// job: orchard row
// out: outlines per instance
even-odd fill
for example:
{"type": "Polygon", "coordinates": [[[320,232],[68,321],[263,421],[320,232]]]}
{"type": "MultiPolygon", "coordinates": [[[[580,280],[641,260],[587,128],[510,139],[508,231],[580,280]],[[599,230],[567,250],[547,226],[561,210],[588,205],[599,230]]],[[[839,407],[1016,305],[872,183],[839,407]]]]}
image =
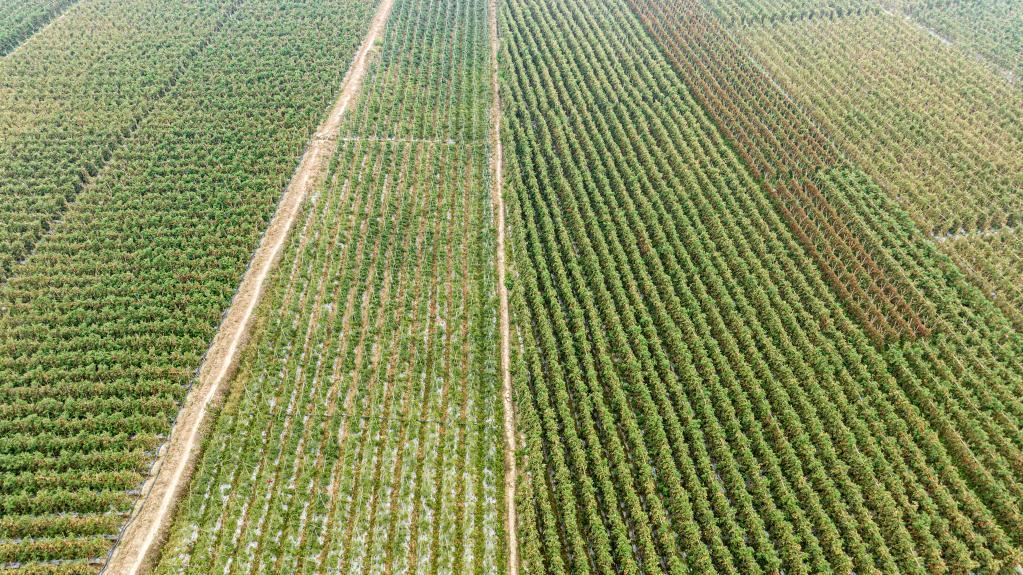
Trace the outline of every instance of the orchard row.
{"type": "Polygon", "coordinates": [[[497,359],[494,235],[488,171],[490,79],[486,0],[396,0],[357,100],[342,122],[342,136],[328,181],[308,200],[260,313],[260,323],[226,404],[208,438],[207,447],[156,572],[160,574],[337,573],[501,574],[507,572],[503,515],[503,453],[497,359]]]}
{"type": "Polygon", "coordinates": [[[5,56],[30,37],[37,31],[78,1],[76,0],[9,0],[0,7],[0,56],[5,56]]]}
{"type": "MultiPolygon", "coordinates": [[[[901,273],[908,298],[918,301],[932,331],[878,345],[792,224],[755,163],[733,151],[714,125],[751,121],[701,109],[671,65],[672,47],[656,45],[641,25],[651,15],[621,2],[515,0],[505,4],[503,33],[510,215],[517,278],[513,295],[520,353],[515,377],[525,479],[518,488],[523,567],[533,573],[1002,572],[1020,562],[1021,431],[1021,340],[1009,321],[950,264],[869,176],[846,163],[816,167],[811,181],[828,200],[843,207],[842,221],[879,267],[901,273]]],[[[792,195],[792,206],[815,202],[812,195],[792,195]]]]}
{"type": "Polygon", "coordinates": [[[239,0],[232,3],[88,0],[0,64],[0,72],[15,92],[3,114],[30,108],[38,111],[1,125],[17,134],[2,141],[21,152],[0,154],[19,177],[3,177],[5,199],[1,208],[19,218],[0,217],[7,232],[6,265],[0,279],[0,453],[0,506],[3,524],[2,542],[16,542],[17,554],[5,560],[22,572],[95,572],[139,494],[139,489],[264,228],[308,138],[334,99],[374,7],[348,0],[239,0]],[[67,156],[65,160],[37,153],[27,144],[67,156]]]}

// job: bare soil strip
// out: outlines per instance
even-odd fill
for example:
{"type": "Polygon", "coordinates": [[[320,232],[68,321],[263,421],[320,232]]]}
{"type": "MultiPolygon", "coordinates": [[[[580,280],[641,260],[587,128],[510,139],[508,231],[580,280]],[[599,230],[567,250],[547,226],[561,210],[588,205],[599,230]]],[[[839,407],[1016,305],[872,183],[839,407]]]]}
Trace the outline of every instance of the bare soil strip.
{"type": "Polygon", "coordinates": [[[240,352],[248,339],[253,322],[253,315],[263,293],[267,279],[280,258],[283,247],[305,198],[325,177],[326,168],[336,149],[341,119],[360,90],[372,48],[383,30],[391,11],[393,0],[381,0],[368,32],[343,81],[340,95],[329,115],[312,138],[270,224],[267,229],[201,367],[196,385],[191,389],[177,418],[169,440],[162,449],[150,478],[142,491],[149,494],[140,500],[103,572],[113,575],[135,575],[144,571],[155,558],[168,529],[178,498],[185,490],[201,443],[209,408],[213,402],[221,397],[228,381],[237,369],[240,352]]]}
{"type": "Polygon", "coordinates": [[[503,198],[503,151],[501,139],[501,108],[500,103],[498,66],[499,45],[497,15],[497,0],[490,0],[489,15],[492,79],[492,104],[491,113],[493,150],[491,155],[492,191],[497,227],[497,262],[501,367],[505,445],[505,478],[506,528],[508,539],[508,575],[518,575],[517,523],[515,502],[516,496],[516,432],[510,363],[510,328],[508,294],[506,286],[505,243],[505,210],[503,198]]]}

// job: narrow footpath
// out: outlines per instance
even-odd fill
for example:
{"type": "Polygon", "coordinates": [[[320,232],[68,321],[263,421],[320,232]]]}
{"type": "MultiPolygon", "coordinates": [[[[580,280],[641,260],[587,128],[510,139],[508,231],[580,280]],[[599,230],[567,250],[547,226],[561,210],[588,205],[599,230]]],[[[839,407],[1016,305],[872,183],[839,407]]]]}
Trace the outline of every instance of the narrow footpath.
{"type": "Polygon", "coordinates": [[[516,504],[516,431],[510,361],[510,327],[508,294],[506,284],[505,231],[505,209],[503,195],[503,150],[501,138],[501,116],[499,74],[499,42],[497,16],[497,0],[489,0],[489,19],[492,77],[491,137],[492,141],[491,167],[492,175],[492,194],[497,228],[496,257],[499,302],[500,362],[504,419],[505,453],[505,483],[506,525],[508,552],[508,575],[518,575],[518,557],[516,504]]]}
{"type": "Polygon", "coordinates": [[[341,92],[329,115],[312,137],[244,276],[237,292],[200,369],[198,380],[187,396],[166,444],[162,447],[149,479],[143,487],[141,497],[102,573],[110,575],[136,575],[144,572],[158,556],[160,545],[166,537],[179,497],[185,493],[205,432],[209,426],[205,424],[212,405],[223,397],[238,364],[240,353],[248,339],[253,325],[254,313],[265,289],[266,281],[275,268],[304,200],[325,178],[330,159],[336,151],[341,120],[360,90],[374,44],[384,29],[394,0],[382,0],[369,29],[342,83],[341,92]]]}

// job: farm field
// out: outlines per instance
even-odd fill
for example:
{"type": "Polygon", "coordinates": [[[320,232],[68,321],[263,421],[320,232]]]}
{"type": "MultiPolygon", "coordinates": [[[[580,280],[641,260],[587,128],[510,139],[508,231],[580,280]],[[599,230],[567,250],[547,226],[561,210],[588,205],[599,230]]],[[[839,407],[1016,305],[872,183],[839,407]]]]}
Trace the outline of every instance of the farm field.
{"type": "Polygon", "coordinates": [[[74,4],[78,0],[11,0],[0,7],[0,55],[5,55],[66,9],[74,4]]]}
{"type": "Polygon", "coordinates": [[[710,0],[705,4],[725,27],[742,27],[780,21],[800,20],[833,15],[879,11],[878,2],[871,0],[710,0]]]}
{"type": "Polygon", "coordinates": [[[503,463],[497,356],[493,217],[489,184],[489,50],[486,2],[396,0],[360,95],[343,124],[328,182],[309,199],[260,314],[261,326],[239,370],[238,385],[221,412],[156,573],[505,573],[501,515],[503,463]]]}
{"type": "MultiPolygon", "coordinates": [[[[557,4],[524,0],[507,3],[508,153],[517,282],[516,318],[524,354],[515,377],[529,484],[520,486],[519,533],[525,567],[544,573],[680,572],[793,573],[1012,571],[1020,557],[1018,421],[1011,413],[1020,379],[1019,338],[1005,318],[973,290],[896,205],[828,141],[807,139],[808,130],[776,133],[813,144],[789,160],[782,175],[767,172],[771,157],[757,141],[735,141],[757,171],[751,172],[723,141],[662,54],[674,58],[682,50],[716,50],[710,25],[696,29],[687,45],[672,36],[700,7],[682,3],[637,1],[632,4],[664,47],[652,43],[625,3],[569,2],[557,4]],[[904,300],[923,301],[922,330],[893,325],[880,348],[849,302],[856,279],[872,290],[876,274],[852,275],[844,293],[826,272],[833,260],[814,257],[812,250],[841,245],[848,232],[850,245],[885,273],[900,272],[904,300]],[[794,173],[798,192],[769,191],[794,173]],[[834,199],[844,229],[828,225],[834,199]],[[799,190],[809,186],[823,191],[817,200],[799,190]],[[783,217],[806,205],[805,219],[783,217]]],[[[732,135],[756,123],[738,108],[709,101],[732,135]]],[[[720,103],[736,90],[770,91],[772,84],[742,86],[734,77],[718,91],[720,103]]],[[[704,67],[707,83],[723,79],[704,67]]]]}
{"type": "Polygon", "coordinates": [[[57,20],[49,30],[32,40],[32,45],[5,57],[0,68],[4,97],[0,109],[0,190],[6,200],[0,205],[0,280],[7,280],[14,264],[26,258],[54,220],[59,220],[67,207],[110,158],[114,150],[129,137],[182,74],[184,63],[192,61],[226,19],[231,5],[226,1],[195,4],[156,0],[121,2],[111,0],[81,3],[76,13],[78,17],[57,20]],[[68,47],[80,44],[85,37],[90,39],[81,49],[69,52],[68,47]]]}
{"type": "Polygon", "coordinates": [[[12,0],[0,3],[0,575],[360,574],[364,575],[1023,574],[1023,104],[1018,0],[12,0]]]}
{"type": "Polygon", "coordinates": [[[1011,81],[1018,82],[1023,70],[1023,10],[1018,2],[1010,0],[973,0],[969,1],[951,0],[953,1],[909,3],[904,12],[946,40],[963,47],[966,51],[974,53],[1008,75],[1011,81]]]}
{"type": "Polygon", "coordinates": [[[942,46],[941,42],[899,16],[879,15],[816,19],[809,23],[796,23],[747,29],[741,38],[776,81],[837,138],[850,156],[871,171],[873,178],[892,192],[925,230],[940,234],[1014,226],[1023,210],[1023,127],[1023,98],[1018,89],[980,63],[942,46]]]}
{"type": "Polygon", "coordinates": [[[1023,326],[1023,230],[1016,228],[1004,228],[987,233],[955,235],[941,241],[940,246],[976,285],[1012,319],[1017,327],[1023,326]]]}
{"type": "MultiPolygon", "coordinates": [[[[31,573],[83,573],[99,571],[138,495],[138,490],[227,304],[307,138],[333,99],[370,14],[371,6],[349,2],[290,2],[243,0],[229,5],[168,3],[163,28],[194,39],[194,46],[171,50],[182,59],[171,66],[151,48],[140,49],[139,55],[162,58],[168,75],[181,66],[164,88],[149,86],[150,103],[125,100],[126,109],[104,102],[119,117],[145,109],[135,125],[95,120],[124,140],[84,183],[73,170],[37,174],[52,184],[4,194],[3,210],[37,223],[12,229],[21,248],[0,288],[0,565],[31,573]],[[180,12],[218,9],[175,24],[173,6],[180,12]],[[19,202],[40,192],[40,211],[19,202]],[[290,36],[294,42],[284,51],[277,36],[290,36]]],[[[59,41],[73,22],[61,20],[0,64],[9,86],[40,70],[21,61],[48,62],[67,47],[59,41]]],[[[38,143],[72,115],[58,114],[48,122],[39,116],[40,131],[25,140],[38,143]]],[[[128,67],[125,82],[117,83],[116,67],[106,79],[131,96],[138,68],[128,67]]],[[[35,97],[15,98],[8,93],[4,103],[45,105],[35,97]]],[[[35,171],[26,171],[26,179],[3,179],[36,187],[35,171]]],[[[91,108],[77,116],[89,127],[91,108]]],[[[173,41],[157,37],[157,46],[177,46],[173,41]]],[[[18,122],[4,121],[4,129],[20,129],[18,122]]],[[[148,64],[114,59],[118,66],[148,64]]],[[[40,87],[24,79],[26,90],[40,87]]],[[[113,42],[120,51],[131,43],[113,42]]],[[[112,30],[133,25],[121,21],[112,30]]]]}
{"type": "MultiPolygon", "coordinates": [[[[674,16],[661,15],[661,25],[650,29],[665,45],[696,95],[756,173],[769,182],[785,171],[813,180],[820,167],[852,163],[872,176],[976,283],[977,287],[1000,286],[995,301],[1011,316],[1019,318],[1011,298],[1018,251],[973,252],[968,259],[949,251],[955,243],[943,241],[1010,232],[1017,226],[1021,185],[1018,143],[1019,94],[1012,83],[974,56],[969,48],[940,40],[925,28],[885,8],[802,15],[731,26],[696,3],[675,4],[675,12],[692,17],[685,26],[674,16]],[[860,38],[847,44],[842,38],[860,38]],[[747,78],[737,85],[733,77],[747,78]]],[[[801,220],[822,208],[804,203],[794,210],[787,198],[786,218],[801,220]]],[[[842,279],[842,272],[829,255],[818,257],[827,273],[842,279]]],[[[847,211],[837,197],[828,196],[835,219],[847,211]]],[[[868,252],[867,267],[885,258],[883,253],[868,252]]],[[[897,276],[884,279],[904,294],[905,290],[897,276]]],[[[921,302],[905,299],[910,309],[923,309],[921,302]]],[[[857,305],[852,308],[861,318],[870,317],[857,305]]],[[[815,240],[800,223],[800,235],[815,240]]],[[[915,4],[901,7],[909,15],[915,4]]],[[[651,12],[647,3],[639,11],[651,12]]],[[[887,297],[873,297],[878,304],[887,297]]]]}
{"type": "Polygon", "coordinates": [[[49,21],[74,4],[79,0],[11,0],[0,6],[0,55],[5,55],[49,23],[49,21]]]}

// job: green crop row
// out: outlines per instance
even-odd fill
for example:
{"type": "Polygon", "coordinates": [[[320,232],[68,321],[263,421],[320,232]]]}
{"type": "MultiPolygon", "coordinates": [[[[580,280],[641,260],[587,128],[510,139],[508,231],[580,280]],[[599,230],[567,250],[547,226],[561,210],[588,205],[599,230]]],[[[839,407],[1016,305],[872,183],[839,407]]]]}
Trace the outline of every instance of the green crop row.
{"type": "Polygon", "coordinates": [[[339,146],[326,183],[307,200],[259,314],[259,328],[243,358],[236,382],[207,440],[205,452],[161,558],[157,573],[459,573],[496,574],[506,572],[502,517],[503,461],[497,357],[494,239],[488,169],[490,77],[486,0],[396,0],[357,100],[342,122],[339,146]]]}
{"type": "Polygon", "coordinates": [[[985,59],[1008,76],[1011,82],[1018,82],[1023,74],[1023,10],[1016,0],[929,0],[909,7],[905,10],[911,17],[968,52],[974,53],[985,59]]]}
{"type": "Polygon", "coordinates": [[[77,0],[9,0],[0,6],[0,57],[5,56],[41,28],[77,2],[77,0]]]}
{"type": "Polygon", "coordinates": [[[856,321],[768,191],[723,141],[654,43],[625,2],[512,0],[503,11],[509,172],[516,286],[513,296],[523,356],[516,372],[517,412],[523,434],[527,483],[519,500],[523,563],[530,573],[646,573],[1003,572],[1020,560],[1020,455],[1020,338],[1002,314],[980,295],[866,176],[848,167],[807,172],[825,195],[850,211],[841,215],[856,238],[900,273],[927,306],[936,330],[921,338],[878,346],[856,321]]]}
{"type": "Polygon", "coordinates": [[[19,573],[96,571],[139,495],[138,490],[241,276],[308,139],[338,94],[343,76],[368,25],[372,5],[352,0],[240,0],[233,2],[87,1],[0,63],[0,74],[17,97],[4,98],[3,115],[35,110],[3,125],[13,136],[1,140],[20,152],[0,155],[19,176],[3,178],[7,198],[0,208],[20,222],[49,222],[10,228],[22,252],[4,251],[6,266],[0,280],[0,517],[15,521],[5,529],[22,542],[12,547],[19,573]],[[46,149],[68,156],[63,161],[39,152],[46,149]]]}

